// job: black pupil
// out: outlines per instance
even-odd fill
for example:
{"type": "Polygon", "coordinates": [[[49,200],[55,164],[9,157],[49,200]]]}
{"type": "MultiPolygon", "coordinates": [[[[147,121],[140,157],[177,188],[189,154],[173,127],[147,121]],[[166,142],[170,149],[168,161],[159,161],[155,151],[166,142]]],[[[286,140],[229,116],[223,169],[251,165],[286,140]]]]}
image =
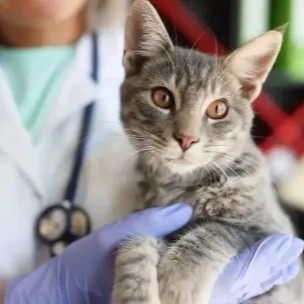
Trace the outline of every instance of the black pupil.
{"type": "Polygon", "coordinates": [[[219,103],[218,103],[215,108],[215,111],[218,116],[219,116],[223,115],[225,111],[224,106],[223,104],[219,103]]]}
{"type": "Polygon", "coordinates": [[[219,115],[219,112],[218,114],[219,110],[219,105],[217,104],[215,108],[215,112],[219,115]]]}
{"type": "Polygon", "coordinates": [[[162,97],[162,101],[165,103],[169,103],[169,95],[167,93],[163,93],[162,97]]]}

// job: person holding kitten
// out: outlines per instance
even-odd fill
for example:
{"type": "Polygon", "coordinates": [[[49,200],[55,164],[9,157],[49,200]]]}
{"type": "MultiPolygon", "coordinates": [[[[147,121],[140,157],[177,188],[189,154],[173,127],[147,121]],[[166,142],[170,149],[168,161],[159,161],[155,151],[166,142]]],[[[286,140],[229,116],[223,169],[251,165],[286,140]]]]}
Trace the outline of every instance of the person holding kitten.
{"type": "MultiPolygon", "coordinates": [[[[133,214],[136,198],[137,177],[134,171],[134,152],[125,139],[119,116],[119,88],[124,76],[122,65],[124,26],[127,1],[117,0],[0,0],[0,212],[0,302],[10,304],[37,303],[84,304],[111,303],[113,276],[112,266],[116,248],[124,239],[139,236],[153,236],[162,238],[184,226],[190,219],[192,211],[189,205],[179,202],[168,207],[153,208],[133,214]],[[77,221],[71,216],[77,210],[77,221]]],[[[281,234],[268,237],[234,257],[219,277],[214,290],[211,304],[242,303],[294,278],[298,271],[296,261],[303,249],[303,242],[291,236],[281,234]]]]}

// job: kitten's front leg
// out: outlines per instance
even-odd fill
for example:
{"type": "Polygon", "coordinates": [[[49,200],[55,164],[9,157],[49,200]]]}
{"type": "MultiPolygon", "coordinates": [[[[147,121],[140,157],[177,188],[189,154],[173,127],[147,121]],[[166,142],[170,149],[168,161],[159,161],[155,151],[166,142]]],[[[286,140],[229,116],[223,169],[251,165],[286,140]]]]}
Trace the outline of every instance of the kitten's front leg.
{"type": "Polygon", "coordinates": [[[159,261],[161,248],[164,246],[163,242],[153,237],[140,237],[129,241],[119,248],[116,256],[115,269],[115,279],[112,298],[112,304],[160,304],[157,275],[157,265],[159,261]]]}
{"type": "Polygon", "coordinates": [[[169,259],[165,258],[163,263],[159,267],[159,275],[160,297],[162,304],[210,304],[209,300],[211,296],[211,293],[217,272],[212,269],[208,269],[208,265],[201,262],[201,265],[204,266],[205,272],[205,276],[202,276],[202,272],[194,269],[188,269],[186,262],[184,265],[174,259],[169,259]],[[200,294],[201,289],[205,291],[200,294]]]}
{"type": "Polygon", "coordinates": [[[215,282],[220,274],[231,258],[248,245],[246,242],[246,231],[243,231],[237,227],[232,225],[216,222],[208,222],[191,230],[182,237],[165,252],[159,264],[158,268],[160,292],[161,304],[209,304],[211,295],[215,282]]]}

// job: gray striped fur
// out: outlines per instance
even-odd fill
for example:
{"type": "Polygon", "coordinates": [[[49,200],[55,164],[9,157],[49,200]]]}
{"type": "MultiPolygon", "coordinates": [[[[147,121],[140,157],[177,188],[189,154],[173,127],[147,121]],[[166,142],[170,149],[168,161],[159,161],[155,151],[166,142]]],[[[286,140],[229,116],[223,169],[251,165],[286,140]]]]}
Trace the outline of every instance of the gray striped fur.
{"type": "MultiPolygon", "coordinates": [[[[194,209],[193,218],[190,224],[165,240],[157,240],[150,237],[131,240],[119,248],[116,261],[113,304],[209,304],[213,287],[218,276],[233,256],[264,237],[277,232],[293,234],[292,224],[277,202],[263,157],[252,141],[250,136],[253,114],[251,102],[259,92],[280,48],[281,38],[274,31],[267,33],[226,58],[208,56],[195,51],[173,46],[157,14],[151,5],[146,0],[137,0],[131,9],[126,28],[126,47],[124,59],[126,77],[121,89],[121,118],[130,140],[138,152],[138,166],[143,178],[141,185],[143,208],[165,205],[178,201],[188,202],[194,209]],[[157,86],[167,87],[175,96],[175,107],[170,111],[159,110],[151,101],[151,90],[157,86]],[[218,98],[226,98],[229,104],[229,113],[225,119],[212,121],[205,116],[206,103],[218,98]],[[175,131],[199,136],[200,141],[183,154],[172,136],[175,131]],[[258,66],[259,62],[249,63],[255,58],[254,53],[258,47],[265,50],[264,66],[258,66]],[[248,62],[242,62],[244,55],[249,53],[248,62]],[[254,74],[260,67],[261,73],[254,74]]],[[[288,285],[275,288],[270,292],[247,303],[262,304],[304,303],[301,287],[303,282],[302,273],[288,285]]]]}

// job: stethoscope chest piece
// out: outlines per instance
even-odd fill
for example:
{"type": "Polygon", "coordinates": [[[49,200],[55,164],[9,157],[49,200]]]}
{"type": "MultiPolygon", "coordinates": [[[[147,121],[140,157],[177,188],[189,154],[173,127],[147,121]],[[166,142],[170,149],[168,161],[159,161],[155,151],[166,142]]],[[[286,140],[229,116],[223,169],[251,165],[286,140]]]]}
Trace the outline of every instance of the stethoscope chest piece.
{"type": "Polygon", "coordinates": [[[37,237],[41,242],[50,247],[51,255],[59,255],[65,248],[67,246],[73,242],[89,234],[91,230],[91,226],[89,217],[85,210],[66,201],[60,204],[56,204],[49,207],[41,214],[36,223],[36,233],[37,237]]]}

